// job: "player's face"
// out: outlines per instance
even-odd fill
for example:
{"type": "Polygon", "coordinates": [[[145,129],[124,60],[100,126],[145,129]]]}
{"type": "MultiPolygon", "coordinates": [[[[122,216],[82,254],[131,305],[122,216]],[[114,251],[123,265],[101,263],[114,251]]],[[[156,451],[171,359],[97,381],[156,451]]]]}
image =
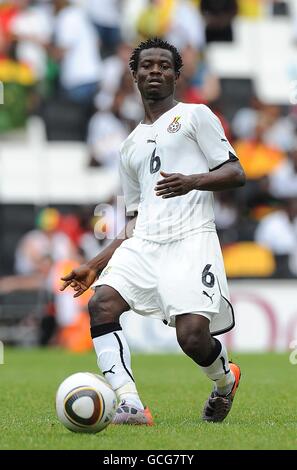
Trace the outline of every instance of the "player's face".
{"type": "Polygon", "coordinates": [[[134,76],[141,94],[143,98],[156,100],[163,99],[173,94],[177,77],[174,68],[173,56],[171,51],[158,48],[154,48],[141,51],[139,59],[138,69],[134,76]]]}

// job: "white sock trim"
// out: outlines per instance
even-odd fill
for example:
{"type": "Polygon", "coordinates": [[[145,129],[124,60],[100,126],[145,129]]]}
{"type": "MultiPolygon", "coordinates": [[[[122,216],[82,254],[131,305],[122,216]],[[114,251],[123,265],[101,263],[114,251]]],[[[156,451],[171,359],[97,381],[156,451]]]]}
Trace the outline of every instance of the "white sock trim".
{"type": "Polygon", "coordinates": [[[232,387],[235,379],[233,374],[230,369],[229,365],[228,354],[226,349],[223,344],[221,344],[222,348],[218,356],[214,361],[214,362],[207,367],[200,367],[203,371],[211,380],[215,382],[215,386],[219,394],[225,395],[228,394],[232,387]]]}

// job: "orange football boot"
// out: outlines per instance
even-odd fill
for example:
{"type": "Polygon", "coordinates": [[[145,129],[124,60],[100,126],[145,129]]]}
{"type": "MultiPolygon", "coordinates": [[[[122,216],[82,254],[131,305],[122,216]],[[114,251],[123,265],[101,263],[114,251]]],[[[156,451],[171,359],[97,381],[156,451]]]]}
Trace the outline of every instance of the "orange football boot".
{"type": "Polygon", "coordinates": [[[216,390],[212,391],[211,395],[210,395],[205,404],[202,415],[202,420],[210,422],[220,422],[224,420],[228,414],[230,412],[237,388],[238,388],[241,376],[241,371],[239,366],[229,361],[229,366],[235,378],[234,384],[231,391],[228,395],[224,396],[218,394],[216,390]]]}
{"type": "Polygon", "coordinates": [[[148,407],[145,407],[144,410],[141,410],[132,405],[129,405],[124,399],[119,405],[117,409],[114,417],[112,423],[114,424],[121,425],[125,424],[132,425],[145,425],[150,426],[154,425],[152,415],[148,407]]]}

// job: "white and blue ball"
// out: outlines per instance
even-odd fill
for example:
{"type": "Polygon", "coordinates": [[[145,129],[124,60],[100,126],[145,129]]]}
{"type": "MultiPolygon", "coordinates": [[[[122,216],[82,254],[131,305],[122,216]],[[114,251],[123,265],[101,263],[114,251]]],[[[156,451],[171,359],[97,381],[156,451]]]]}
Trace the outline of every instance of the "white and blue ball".
{"type": "Polygon", "coordinates": [[[117,405],[116,395],[104,378],[98,375],[86,372],[80,372],[72,375],[65,379],[58,388],[56,395],[56,407],[57,415],[61,423],[71,431],[83,433],[98,433],[111,423],[116,411],[117,405]]]}

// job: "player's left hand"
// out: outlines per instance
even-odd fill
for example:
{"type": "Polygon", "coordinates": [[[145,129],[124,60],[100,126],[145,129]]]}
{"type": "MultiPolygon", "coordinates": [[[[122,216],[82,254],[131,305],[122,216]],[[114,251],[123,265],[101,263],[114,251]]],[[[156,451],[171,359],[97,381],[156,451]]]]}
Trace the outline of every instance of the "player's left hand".
{"type": "Polygon", "coordinates": [[[156,187],[154,188],[156,192],[156,196],[161,196],[165,199],[167,198],[171,198],[179,196],[186,194],[194,189],[193,177],[190,175],[185,175],[178,173],[166,173],[163,171],[159,172],[164,178],[156,183],[156,187]]]}

